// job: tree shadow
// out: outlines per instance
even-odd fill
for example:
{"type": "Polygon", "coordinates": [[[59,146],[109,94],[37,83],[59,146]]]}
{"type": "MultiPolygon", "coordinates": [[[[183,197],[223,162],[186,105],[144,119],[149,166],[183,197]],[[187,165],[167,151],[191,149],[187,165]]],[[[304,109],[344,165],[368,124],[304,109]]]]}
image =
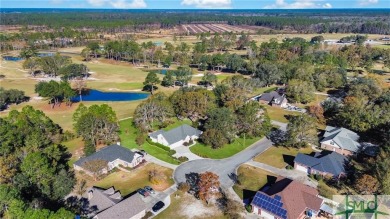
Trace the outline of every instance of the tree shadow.
{"type": "Polygon", "coordinates": [[[253,191],[244,189],[243,192],[243,202],[246,204],[250,204],[252,201],[257,192],[260,191],[264,192],[265,191],[272,185],[276,182],[277,178],[277,177],[269,175],[267,175],[267,183],[258,190],[257,191],[253,191]]]}
{"type": "Polygon", "coordinates": [[[196,194],[199,190],[198,184],[200,180],[200,178],[199,174],[194,172],[189,172],[191,173],[185,174],[186,181],[190,187],[189,193],[192,194],[196,194]]]}

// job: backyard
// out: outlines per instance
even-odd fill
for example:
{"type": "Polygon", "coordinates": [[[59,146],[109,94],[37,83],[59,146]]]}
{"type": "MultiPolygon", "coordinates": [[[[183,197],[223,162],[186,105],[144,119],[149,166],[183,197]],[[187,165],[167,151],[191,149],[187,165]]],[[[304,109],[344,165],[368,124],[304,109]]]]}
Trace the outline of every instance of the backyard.
{"type": "Polygon", "coordinates": [[[249,193],[253,194],[260,189],[269,182],[276,179],[275,175],[271,173],[264,170],[247,165],[243,164],[238,168],[237,172],[239,183],[234,185],[233,188],[237,195],[242,199],[248,195],[246,194],[251,195],[249,193]]]}
{"type": "Polygon", "coordinates": [[[295,157],[298,153],[302,153],[309,154],[313,152],[313,151],[310,147],[298,149],[296,148],[291,148],[279,146],[273,146],[261,154],[255,157],[254,160],[255,161],[263,163],[279,168],[284,168],[288,165],[294,166],[293,165],[293,161],[295,157]]]}

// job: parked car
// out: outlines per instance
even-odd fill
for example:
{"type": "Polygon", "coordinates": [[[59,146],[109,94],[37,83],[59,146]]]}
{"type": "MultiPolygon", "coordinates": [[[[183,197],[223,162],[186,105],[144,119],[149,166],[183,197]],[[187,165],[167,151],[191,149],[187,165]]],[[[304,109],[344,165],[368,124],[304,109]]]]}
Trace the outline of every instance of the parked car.
{"type": "Polygon", "coordinates": [[[140,151],[143,155],[147,155],[148,153],[144,150],[140,150],[140,151]]]}
{"type": "Polygon", "coordinates": [[[147,197],[151,194],[149,192],[144,189],[139,189],[136,191],[144,197],[147,197]]]}
{"type": "Polygon", "coordinates": [[[163,208],[165,206],[164,202],[160,201],[156,203],[152,208],[153,212],[156,212],[163,208]]]}
{"type": "Polygon", "coordinates": [[[153,190],[154,189],[149,186],[145,186],[144,189],[145,190],[151,194],[155,194],[155,191],[153,190]]]}

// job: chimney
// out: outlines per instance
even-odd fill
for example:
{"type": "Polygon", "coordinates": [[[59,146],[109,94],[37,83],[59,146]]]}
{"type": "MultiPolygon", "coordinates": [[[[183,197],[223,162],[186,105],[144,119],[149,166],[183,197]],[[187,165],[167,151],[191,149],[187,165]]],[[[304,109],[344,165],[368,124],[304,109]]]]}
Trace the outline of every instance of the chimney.
{"type": "Polygon", "coordinates": [[[122,143],[118,141],[117,144],[118,145],[120,146],[121,144],[122,143]]]}
{"type": "Polygon", "coordinates": [[[88,200],[91,200],[93,196],[93,190],[90,190],[88,193],[88,200]]]}

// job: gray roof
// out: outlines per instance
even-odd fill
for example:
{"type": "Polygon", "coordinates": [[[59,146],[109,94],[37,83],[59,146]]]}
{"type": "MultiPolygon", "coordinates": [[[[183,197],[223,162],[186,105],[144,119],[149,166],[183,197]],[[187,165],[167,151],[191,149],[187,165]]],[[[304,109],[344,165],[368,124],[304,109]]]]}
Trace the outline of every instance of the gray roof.
{"type": "Polygon", "coordinates": [[[262,94],[259,99],[261,101],[272,102],[280,105],[285,98],[284,96],[279,94],[278,92],[274,91],[271,92],[262,94]]]}
{"type": "Polygon", "coordinates": [[[116,190],[112,187],[106,190],[100,188],[94,187],[87,192],[89,199],[89,207],[95,210],[93,211],[96,212],[100,212],[110,207],[114,206],[114,205],[122,200],[122,197],[119,191],[114,191],[116,190]]]}
{"type": "Polygon", "coordinates": [[[202,132],[201,131],[186,124],[185,124],[170,130],[169,131],[159,130],[148,135],[151,137],[156,139],[159,134],[162,134],[165,139],[167,140],[168,144],[173,144],[180,141],[180,140],[184,140],[187,136],[197,136],[201,135],[202,132]]]}
{"type": "Polygon", "coordinates": [[[92,160],[104,160],[108,162],[111,162],[119,158],[120,159],[127,162],[131,163],[133,161],[135,153],[126,148],[123,147],[118,145],[113,145],[105,147],[89,156],[85,157],[82,158],[75,162],[74,164],[81,167],[83,166],[85,162],[92,160]]]}
{"type": "Polygon", "coordinates": [[[130,218],[140,213],[141,212],[146,210],[146,203],[143,201],[138,193],[135,194],[123,200],[117,204],[96,215],[95,217],[99,219],[125,219],[130,218]]]}
{"type": "Polygon", "coordinates": [[[318,171],[332,174],[334,176],[338,176],[342,173],[345,173],[345,164],[346,164],[348,160],[342,155],[335,152],[333,152],[326,154],[316,153],[313,157],[309,155],[298,153],[294,160],[295,163],[298,163],[306,166],[318,171]]]}
{"type": "Polygon", "coordinates": [[[347,129],[343,128],[338,128],[330,126],[327,126],[322,140],[320,141],[322,142],[330,140],[332,140],[343,149],[348,150],[353,152],[357,152],[360,146],[361,145],[357,142],[359,139],[359,135],[356,133],[347,129]]]}

